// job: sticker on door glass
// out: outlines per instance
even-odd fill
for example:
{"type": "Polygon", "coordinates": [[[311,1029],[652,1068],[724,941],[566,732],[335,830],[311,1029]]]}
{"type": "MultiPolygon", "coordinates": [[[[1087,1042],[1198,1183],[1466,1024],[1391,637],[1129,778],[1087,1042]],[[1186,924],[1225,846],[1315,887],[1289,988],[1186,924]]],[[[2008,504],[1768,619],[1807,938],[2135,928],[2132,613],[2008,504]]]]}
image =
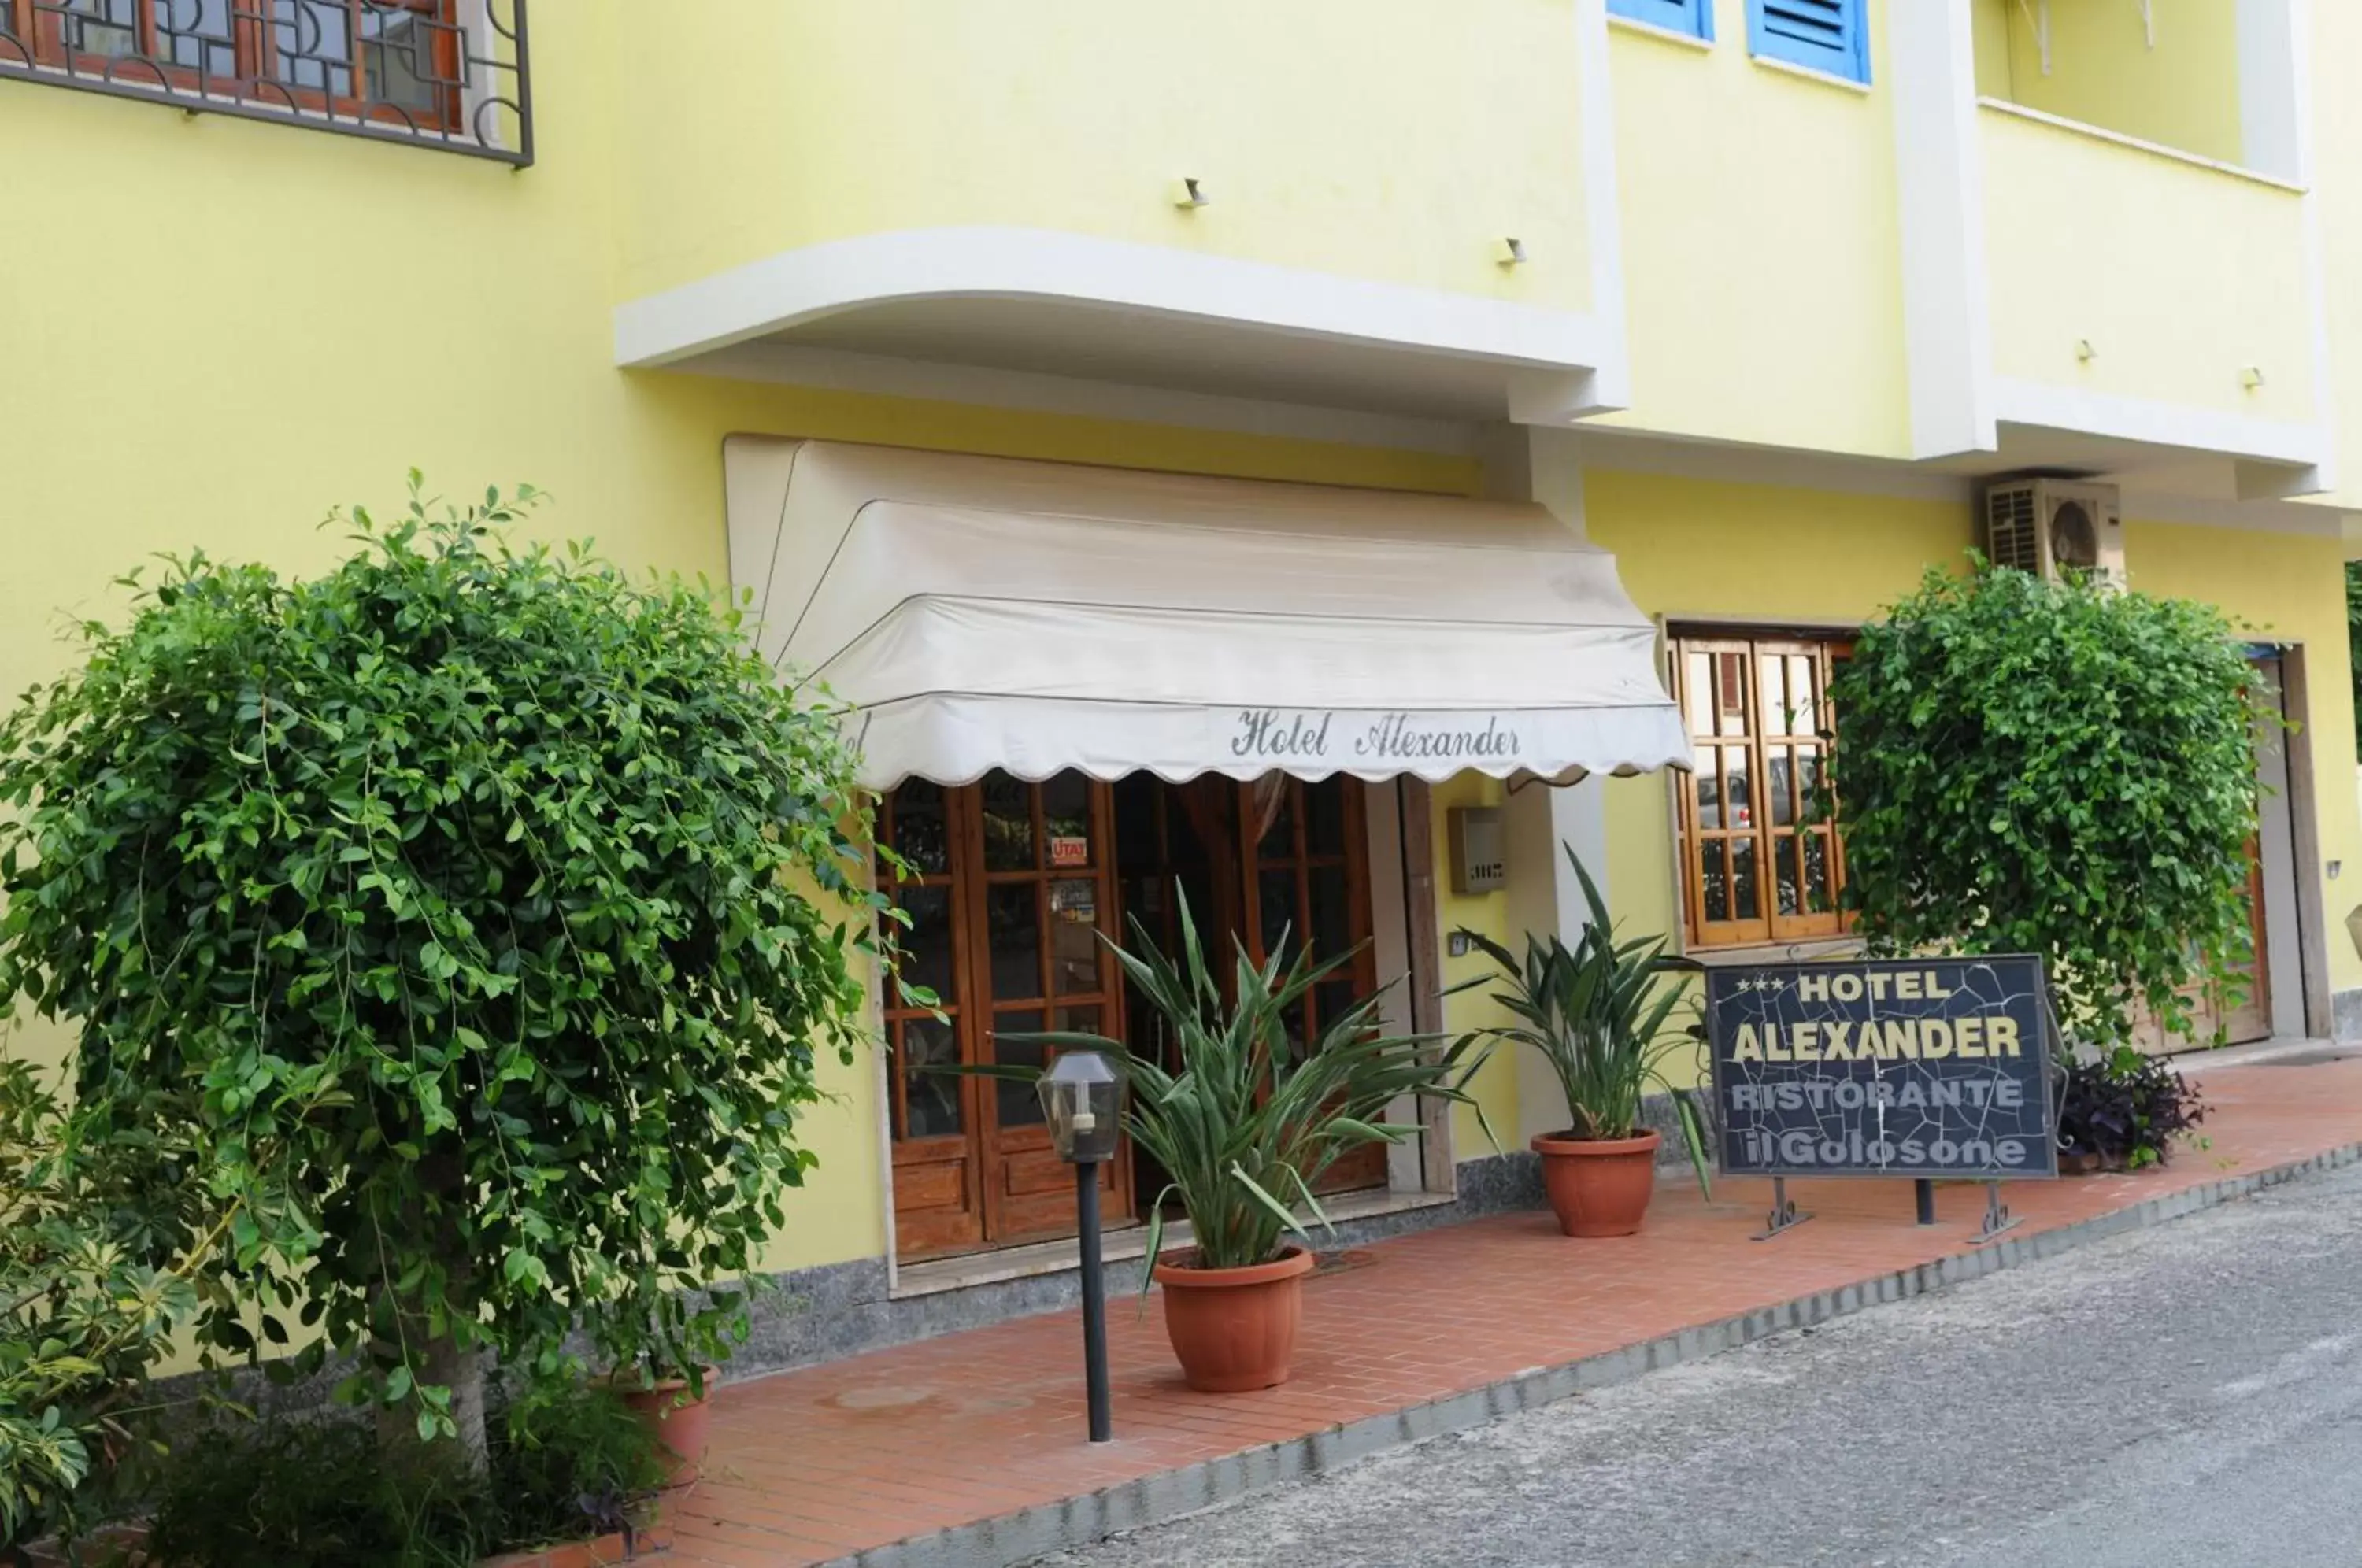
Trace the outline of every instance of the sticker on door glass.
{"type": "Polygon", "coordinates": [[[1050,907],[1054,917],[1076,923],[1092,923],[1096,922],[1096,883],[1089,881],[1054,882],[1050,889],[1050,907]]]}
{"type": "Polygon", "coordinates": [[[1050,865],[1054,867],[1086,867],[1091,860],[1088,836],[1052,834],[1048,840],[1050,865]]]}

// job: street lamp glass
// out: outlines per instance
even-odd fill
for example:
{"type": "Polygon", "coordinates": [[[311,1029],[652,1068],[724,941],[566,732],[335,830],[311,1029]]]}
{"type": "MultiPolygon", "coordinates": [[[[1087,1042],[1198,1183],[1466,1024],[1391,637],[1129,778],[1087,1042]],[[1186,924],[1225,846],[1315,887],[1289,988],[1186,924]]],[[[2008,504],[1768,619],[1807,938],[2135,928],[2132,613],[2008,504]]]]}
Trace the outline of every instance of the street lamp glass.
{"type": "Polygon", "coordinates": [[[1065,1161],[1103,1163],[1113,1158],[1120,1133],[1121,1080],[1108,1059],[1100,1053],[1086,1050],[1063,1053],[1036,1084],[1055,1152],[1065,1161]]]}

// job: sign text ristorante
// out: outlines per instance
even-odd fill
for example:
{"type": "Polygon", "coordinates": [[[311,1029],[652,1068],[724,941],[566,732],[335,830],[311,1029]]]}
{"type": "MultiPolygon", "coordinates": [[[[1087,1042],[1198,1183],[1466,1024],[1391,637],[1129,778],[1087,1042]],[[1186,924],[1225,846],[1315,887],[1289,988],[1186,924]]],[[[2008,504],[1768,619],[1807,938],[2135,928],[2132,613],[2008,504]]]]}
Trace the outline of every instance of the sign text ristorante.
{"type": "Polygon", "coordinates": [[[1237,711],[1228,740],[1230,754],[1236,758],[1280,761],[1329,761],[1344,767],[1356,763],[1455,758],[1476,760],[1514,760],[1520,756],[1521,737],[1517,728],[1497,713],[1433,714],[1399,711],[1376,713],[1319,710],[1245,709],[1237,711]]]}

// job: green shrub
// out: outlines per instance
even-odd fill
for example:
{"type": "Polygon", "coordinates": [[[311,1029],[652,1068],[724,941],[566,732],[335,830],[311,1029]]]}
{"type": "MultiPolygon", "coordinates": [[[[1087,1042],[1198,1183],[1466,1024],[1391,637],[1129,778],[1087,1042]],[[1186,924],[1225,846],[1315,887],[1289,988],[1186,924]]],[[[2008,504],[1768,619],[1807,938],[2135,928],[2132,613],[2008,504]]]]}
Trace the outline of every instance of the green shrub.
{"type": "Polygon", "coordinates": [[[181,1446],[163,1466],[149,1548],[163,1568],[446,1568],[504,1551],[612,1532],[630,1527],[664,1474],[649,1430],[611,1392],[577,1384],[522,1395],[491,1430],[487,1468],[477,1470],[455,1444],[412,1450],[389,1458],[370,1427],[348,1419],[297,1419],[224,1429],[181,1446]]]}
{"type": "Polygon", "coordinates": [[[190,1154],[143,1133],[88,1145],[45,1081],[23,1063],[0,1057],[0,1549],[60,1531],[72,1535],[84,1522],[121,1457],[135,1451],[146,1379],[176,1330],[195,1318],[200,1298],[189,1277],[223,1235],[227,1218],[211,1215],[202,1186],[145,1180],[147,1169],[187,1173],[190,1154]]]}
{"type": "Polygon", "coordinates": [[[1843,840],[1847,898],[1875,950],[2036,954],[2044,959],[2070,1034],[2101,1046],[2125,1039],[2138,1003],[2176,1032],[2191,1027],[2182,988],[2203,977],[2223,987],[2249,945],[2246,845],[2257,826],[2255,673],[2230,623],[2205,604],[2111,591],[2091,581],[2054,582],[1982,564],[1967,579],[1931,571],[1917,592],[1865,629],[1829,688],[1840,731],[1829,768],[1843,840]]]}
{"type": "Polygon", "coordinates": [[[181,1445],[170,1464],[152,1518],[148,1551],[155,1561],[171,1568],[437,1568],[471,1563],[493,1551],[500,1533],[491,1487],[454,1444],[414,1452],[390,1464],[370,1427],[339,1419],[284,1422],[224,1431],[181,1445]]]}
{"type": "Polygon", "coordinates": [[[744,1282],[814,1158],[798,1136],[823,1051],[849,1062],[866,1012],[849,950],[866,941],[877,901],[853,884],[867,856],[846,834],[864,804],[833,714],[805,704],[746,644],[735,616],[683,583],[635,583],[587,549],[511,546],[504,533],[535,495],[431,506],[414,476],[408,513],[388,525],[352,513],[358,554],[313,581],[190,555],[137,597],[125,626],[86,625],[87,659],[0,724],[0,1008],[25,1005],[80,1031],[75,1092],[94,1129],[126,1138],[156,1132],[202,1151],[198,1179],[240,1210],[224,1253],[203,1261],[204,1337],[233,1353],[292,1343],[292,1314],[313,1334],[306,1366],[339,1355],[361,1368],[346,1390],[427,1435],[458,1432],[480,1444],[480,1351],[547,1377],[579,1324],[610,1362],[694,1377],[746,1332],[744,1282]],[[277,1209],[256,1195],[281,1181],[301,1201],[277,1209]],[[258,1344],[244,1305],[266,1307],[258,1344]]]}

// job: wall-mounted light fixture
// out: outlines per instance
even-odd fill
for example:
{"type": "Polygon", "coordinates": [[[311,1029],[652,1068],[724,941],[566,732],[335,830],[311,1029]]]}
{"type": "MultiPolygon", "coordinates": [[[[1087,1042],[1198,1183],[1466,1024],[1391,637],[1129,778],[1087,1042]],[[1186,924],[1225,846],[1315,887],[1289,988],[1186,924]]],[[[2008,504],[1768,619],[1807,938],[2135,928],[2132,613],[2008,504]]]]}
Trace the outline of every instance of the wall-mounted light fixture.
{"type": "Polygon", "coordinates": [[[2243,368],[2240,376],[2241,384],[2246,390],[2251,392],[2261,388],[2265,383],[2266,377],[2260,367],[2249,366],[2243,368]]]}
{"type": "Polygon", "coordinates": [[[2076,357],[2080,362],[2089,363],[2096,358],[2096,349],[2089,338],[2078,338],[2074,346],[2076,357]]]}
{"type": "Polygon", "coordinates": [[[1177,208],[1192,210],[1207,205],[1211,198],[1198,177],[1183,177],[1174,182],[1170,193],[1173,204],[1177,208]]]}
{"type": "Polygon", "coordinates": [[[1520,238],[1506,237],[1496,241],[1494,248],[1494,260],[1503,268],[1512,268],[1525,263],[1529,259],[1525,244],[1520,238]]]}

